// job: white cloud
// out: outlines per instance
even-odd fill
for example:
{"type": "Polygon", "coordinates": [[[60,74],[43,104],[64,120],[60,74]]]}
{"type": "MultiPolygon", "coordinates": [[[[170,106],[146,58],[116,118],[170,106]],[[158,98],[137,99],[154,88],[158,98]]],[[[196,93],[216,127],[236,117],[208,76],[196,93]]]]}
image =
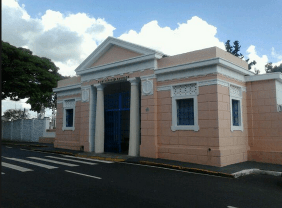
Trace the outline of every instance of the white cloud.
{"type": "Polygon", "coordinates": [[[177,28],[173,30],[168,27],[160,27],[156,20],[150,22],[144,25],[141,29],[139,33],[133,30],[131,30],[124,34],[119,37],[124,40],[128,41],[155,49],[169,55],[173,55],[187,52],[215,46],[219,47],[225,50],[224,43],[219,41],[215,36],[217,32],[217,28],[213,26],[208,24],[207,22],[196,16],[194,16],[189,20],[185,23],[179,23],[177,28]]]}
{"type": "Polygon", "coordinates": [[[49,58],[54,62],[59,63],[60,70],[59,72],[65,75],[74,75],[74,70],[103,40],[109,36],[113,36],[114,27],[103,19],[99,18],[94,18],[84,13],[70,14],[65,15],[58,11],[47,10],[43,16],[36,18],[31,18],[28,14],[23,5],[21,7],[18,2],[14,0],[2,0],[2,15],[3,19],[2,24],[2,40],[18,47],[25,47],[30,49],[36,55],[49,58]]]}
{"type": "Polygon", "coordinates": [[[282,55],[277,53],[274,48],[273,46],[272,48],[271,55],[275,58],[277,59],[281,59],[282,61],[282,55]]]}
{"type": "MultiPolygon", "coordinates": [[[[44,15],[40,15],[36,18],[31,18],[25,9],[25,5],[19,5],[18,1],[14,0],[2,0],[2,40],[11,44],[17,47],[24,47],[29,49],[36,55],[49,58],[60,68],[59,73],[66,76],[75,75],[74,69],[108,36],[113,36],[114,27],[103,19],[99,18],[94,18],[84,13],[71,14],[65,15],[58,11],[47,10],[44,15]]],[[[27,100],[22,100],[19,102],[15,102],[8,100],[2,100],[2,114],[6,109],[15,108],[15,103],[17,108],[24,109],[22,108],[31,109],[30,105],[23,103],[27,100]]],[[[51,112],[50,109],[46,109],[46,115],[51,112]]]]}
{"type": "MultiPolygon", "coordinates": [[[[266,73],[265,70],[265,65],[270,62],[271,62],[268,57],[269,56],[265,55],[260,56],[257,54],[256,47],[253,45],[251,45],[247,50],[246,52],[248,53],[247,56],[250,60],[249,62],[254,60],[258,63],[254,66],[253,65],[251,70],[254,72],[254,69],[259,69],[261,74],[266,73]]],[[[271,55],[272,57],[278,60],[277,62],[273,62],[272,65],[274,66],[278,66],[278,65],[282,64],[282,55],[277,53],[273,47],[272,46],[271,55]]]]}
{"type": "Polygon", "coordinates": [[[247,56],[250,60],[248,61],[250,62],[254,60],[257,62],[255,66],[252,66],[252,67],[251,71],[255,72],[255,69],[259,70],[261,74],[265,73],[265,66],[269,61],[267,56],[265,55],[259,56],[257,53],[254,45],[251,45],[247,50],[246,52],[248,53],[247,56]]]}

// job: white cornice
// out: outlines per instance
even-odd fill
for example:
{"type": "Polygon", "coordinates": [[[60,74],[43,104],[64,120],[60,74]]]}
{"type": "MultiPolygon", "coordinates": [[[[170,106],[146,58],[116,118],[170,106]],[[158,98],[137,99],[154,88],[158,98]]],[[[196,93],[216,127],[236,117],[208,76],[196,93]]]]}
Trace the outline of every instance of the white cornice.
{"type": "Polygon", "coordinates": [[[141,76],[140,79],[143,80],[148,79],[152,79],[156,78],[156,75],[155,74],[151,74],[149,75],[141,76]]]}
{"type": "Polygon", "coordinates": [[[219,85],[227,87],[230,87],[228,86],[232,85],[236,86],[241,87],[242,91],[246,92],[246,87],[243,87],[220,79],[210,79],[208,80],[198,81],[184,82],[175,84],[159,86],[157,87],[157,91],[164,91],[171,90],[172,86],[176,86],[185,84],[189,84],[198,83],[196,84],[200,87],[202,86],[219,85]]]}
{"type": "Polygon", "coordinates": [[[105,53],[108,49],[114,45],[133,51],[140,54],[146,55],[151,54],[155,54],[154,56],[159,59],[160,58],[164,55],[164,54],[158,51],[145,47],[135,44],[121,40],[116,38],[110,37],[108,37],[105,41],[98,46],[75,70],[77,72],[87,69],[88,68],[105,53]]]}
{"type": "Polygon", "coordinates": [[[149,69],[153,70],[155,61],[153,59],[149,59],[149,60],[137,63],[133,62],[135,63],[130,64],[117,66],[113,68],[106,68],[102,70],[96,71],[92,73],[88,73],[81,76],[81,82],[86,82],[91,80],[95,80],[104,79],[108,77],[111,77],[119,75],[129,74],[142,71],[149,69]]]}
{"type": "Polygon", "coordinates": [[[146,55],[135,57],[128,59],[116,62],[103,65],[89,68],[82,70],[77,72],[78,75],[82,75],[90,73],[95,72],[106,70],[113,68],[116,68],[124,65],[128,65],[142,62],[150,60],[154,60],[155,58],[155,54],[149,54],[147,55],[146,55]]]}
{"type": "Polygon", "coordinates": [[[278,72],[273,72],[275,73],[269,73],[257,75],[249,76],[245,76],[245,81],[248,82],[256,81],[269,80],[274,79],[282,83],[282,73],[278,72]]]}
{"type": "Polygon", "coordinates": [[[81,84],[76,84],[74,85],[70,85],[62,87],[54,88],[53,87],[53,92],[57,92],[56,93],[64,91],[68,91],[72,90],[81,89],[81,84]]]}

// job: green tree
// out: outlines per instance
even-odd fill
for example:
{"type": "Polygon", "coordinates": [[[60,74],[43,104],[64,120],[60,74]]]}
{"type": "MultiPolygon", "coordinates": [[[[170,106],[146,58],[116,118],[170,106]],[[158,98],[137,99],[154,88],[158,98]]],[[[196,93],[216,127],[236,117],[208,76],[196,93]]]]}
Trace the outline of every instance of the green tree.
{"type": "Polygon", "coordinates": [[[9,120],[14,121],[12,120],[23,119],[27,119],[29,118],[29,114],[26,112],[20,109],[9,109],[5,111],[3,115],[3,117],[4,117],[9,120]]]}
{"type": "MultiPolygon", "coordinates": [[[[245,58],[244,57],[244,55],[240,53],[239,52],[241,47],[239,41],[237,41],[237,40],[233,42],[233,46],[230,45],[230,40],[227,40],[225,44],[226,51],[241,59],[245,58]]],[[[248,60],[244,60],[248,63],[248,69],[250,70],[253,65],[256,65],[257,62],[255,60],[249,63],[249,59],[246,59],[248,60]]]]}
{"type": "Polygon", "coordinates": [[[265,65],[265,69],[266,73],[279,72],[281,72],[282,74],[282,63],[278,66],[273,66],[271,62],[270,62],[265,65]]]}
{"type": "Polygon", "coordinates": [[[12,100],[16,101],[20,99],[28,98],[27,103],[31,105],[31,110],[39,112],[42,106],[51,108],[56,106],[56,94],[52,93],[52,88],[57,87],[57,81],[61,79],[62,76],[58,73],[58,67],[49,59],[44,57],[40,57],[33,55],[31,50],[23,48],[18,48],[7,43],[2,41],[2,93],[1,100],[8,98],[12,100]]]}

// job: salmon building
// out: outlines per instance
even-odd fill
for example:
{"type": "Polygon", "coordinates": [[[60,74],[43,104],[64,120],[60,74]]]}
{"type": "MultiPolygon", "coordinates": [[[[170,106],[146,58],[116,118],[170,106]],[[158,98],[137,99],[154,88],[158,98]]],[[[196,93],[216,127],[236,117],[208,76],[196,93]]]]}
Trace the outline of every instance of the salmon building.
{"type": "Polygon", "coordinates": [[[159,51],[131,43],[109,36],[105,41],[98,46],[76,69],[76,76],[69,79],[59,81],[57,87],[53,89],[57,96],[57,123],[54,147],[98,153],[110,152],[145,157],[166,159],[221,167],[246,161],[252,161],[282,164],[282,74],[278,72],[257,75],[248,70],[248,63],[217,47],[213,47],[172,56],[168,56],[159,51]]]}

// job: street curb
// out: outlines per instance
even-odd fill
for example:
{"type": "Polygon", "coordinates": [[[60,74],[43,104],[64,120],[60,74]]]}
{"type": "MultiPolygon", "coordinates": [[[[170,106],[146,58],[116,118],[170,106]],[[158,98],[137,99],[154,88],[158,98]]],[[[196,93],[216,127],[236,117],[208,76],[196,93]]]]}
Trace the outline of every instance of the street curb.
{"type": "Polygon", "coordinates": [[[119,162],[124,162],[125,160],[126,159],[112,158],[101,157],[95,156],[87,156],[81,155],[75,154],[77,155],[73,155],[77,157],[88,158],[95,159],[108,161],[119,162]]]}
{"type": "Polygon", "coordinates": [[[2,143],[2,145],[6,145],[17,146],[32,147],[49,147],[46,145],[42,145],[28,144],[21,144],[7,143],[2,143]]]}
{"type": "Polygon", "coordinates": [[[254,174],[259,174],[268,175],[282,177],[282,172],[274,171],[263,170],[257,169],[248,169],[244,170],[231,174],[236,178],[243,176],[254,174]]]}
{"type": "Polygon", "coordinates": [[[167,164],[162,163],[158,163],[146,161],[139,161],[139,164],[151,165],[152,166],[162,167],[174,169],[190,172],[199,173],[205,174],[218,176],[230,178],[235,178],[234,175],[220,172],[206,170],[204,169],[192,168],[180,166],[167,164]]]}
{"type": "Polygon", "coordinates": [[[53,153],[67,155],[75,156],[75,154],[74,153],[66,152],[57,151],[45,150],[35,149],[31,149],[29,150],[40,152],[53,153]]]}
{"type": "MultiPolygon", "coordinates": [[[[258,174],[275,176],[282,177],[282,172],[265,170],[255,169],[247,169],[231,174],[220,172],[214,171],[210,171],[205,169],[193,168],[185,167],[176,165],[172,165],[163,163],[159,163],[148,161],[136,161],[138,162],[130,161],[125,160],[127,159],[112,158],[93,156],[80,155],[76,153],[65,152],[61,151],[46,150],[38,149],[34,149],[30,148],[30,150],[40,152],[53,153],[67,155],[84,158],[88,158],[102,160],[116,162],[123,162],[139,164],[161,167],[179,170],[190,172],[199,173],[210,175],[225,177],[230,178],[237,178],[253,174],[258,174]]],[[[18,145],[21,146],[27,146],[25,145],[18,145]]]]}

